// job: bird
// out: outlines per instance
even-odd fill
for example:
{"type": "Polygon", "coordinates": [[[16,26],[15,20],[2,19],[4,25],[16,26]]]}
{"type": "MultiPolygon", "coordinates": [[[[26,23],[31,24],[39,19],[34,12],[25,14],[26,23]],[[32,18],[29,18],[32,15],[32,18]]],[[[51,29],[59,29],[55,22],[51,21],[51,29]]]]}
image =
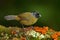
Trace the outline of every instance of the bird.
{"type": "Polygon", "coordinates": [[[29,26],[30,25],[32,25],[36,23],[37,21],[41,16],[42,15],[38,12],[35,11],[31,12],[25,12],[15,15],[8,15],[4,16],[4,19],[9,20],[16,20],[20,22],[21,24],[29,26]]]}

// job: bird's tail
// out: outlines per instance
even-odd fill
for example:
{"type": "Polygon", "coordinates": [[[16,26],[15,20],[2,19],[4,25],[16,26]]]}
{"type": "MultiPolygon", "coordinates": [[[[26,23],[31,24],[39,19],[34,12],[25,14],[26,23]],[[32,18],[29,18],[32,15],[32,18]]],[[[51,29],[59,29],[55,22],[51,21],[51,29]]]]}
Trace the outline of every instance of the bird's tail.
{"type": "Polygon", "coordinates": [[[6,20],[16,20],[17,15],[8,15],[4,17],[6,20]]]}

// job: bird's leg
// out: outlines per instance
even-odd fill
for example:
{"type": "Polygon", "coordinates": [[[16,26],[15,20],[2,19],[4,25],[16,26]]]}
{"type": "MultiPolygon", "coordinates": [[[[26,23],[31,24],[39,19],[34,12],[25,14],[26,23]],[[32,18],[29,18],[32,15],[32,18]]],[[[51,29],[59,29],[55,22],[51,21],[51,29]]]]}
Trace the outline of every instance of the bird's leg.
{"type": "Polygon", "coordinates": [[[22,27],[24,30],[24,25],[22,23],[22,27]]]}
{"type": "Polygon", "coordinates": [[[33,29],[33,26],[30,27],[33,29]]]}
{"type": "Polygon", "coordinates": [[[24,27],[24,25],[22,23],[23,34],[23,36],[27,37],[26,38],[26,40],[29,40],[29,37],[25,35],[25,34],[24,30],[25,32],[24,27]]]}
{"type": "Polygon", "coordinates": [[[24,25],[22,24],[23,35],[24,33],[25,35],[24,29],[24,25]]]}

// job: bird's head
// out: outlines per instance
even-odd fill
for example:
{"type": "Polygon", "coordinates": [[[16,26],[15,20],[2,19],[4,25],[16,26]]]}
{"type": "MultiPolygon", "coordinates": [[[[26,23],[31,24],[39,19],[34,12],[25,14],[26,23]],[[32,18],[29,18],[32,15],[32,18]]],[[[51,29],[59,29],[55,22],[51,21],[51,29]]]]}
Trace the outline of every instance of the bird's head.
{"type": "Polygon", "coordinates": [[[40,18],[41,16],[42,15],[38,12],[34,11],[32,12],[33,16],[35,16],[36,18],[40,18]]]}

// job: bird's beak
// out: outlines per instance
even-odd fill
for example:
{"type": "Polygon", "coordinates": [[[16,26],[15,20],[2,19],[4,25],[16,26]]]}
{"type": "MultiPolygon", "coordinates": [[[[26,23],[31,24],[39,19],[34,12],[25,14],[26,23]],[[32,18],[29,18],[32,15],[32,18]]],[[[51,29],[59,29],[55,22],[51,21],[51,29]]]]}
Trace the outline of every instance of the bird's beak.
{"type": "Polygon", "coordinates": [[[40,13],[39,17],[42,17],[40,13]]]}

